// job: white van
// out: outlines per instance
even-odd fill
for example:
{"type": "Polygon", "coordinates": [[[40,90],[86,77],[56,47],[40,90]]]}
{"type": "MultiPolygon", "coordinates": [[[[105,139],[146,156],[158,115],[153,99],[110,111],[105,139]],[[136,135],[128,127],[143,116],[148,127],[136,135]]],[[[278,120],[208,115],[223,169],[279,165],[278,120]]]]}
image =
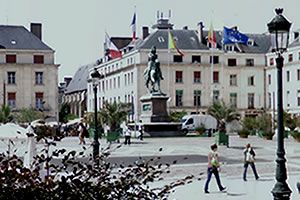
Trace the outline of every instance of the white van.
{"type": "Polygon", "coordinates": [[[194,130],[198,127],[204,126],[205,129],[213,129],[211,130],[217,129],[217,121],[213,116],[209,115],[186,115],[182,118],[181,122],[182,124],[182,130],[187,133],[187,132],[192,131],[196,131],[194,130]]]}

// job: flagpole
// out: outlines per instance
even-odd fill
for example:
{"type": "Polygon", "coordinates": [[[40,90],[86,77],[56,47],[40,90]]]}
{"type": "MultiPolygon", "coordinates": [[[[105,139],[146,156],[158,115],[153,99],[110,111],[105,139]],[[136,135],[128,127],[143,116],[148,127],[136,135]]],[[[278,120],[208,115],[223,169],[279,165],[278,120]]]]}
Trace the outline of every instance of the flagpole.
{"type": "MultiPolygon", "coordinates": [[[[170,87],[170,51],[169,44],[170,38],[169,38],[170,36],[169,31],[170,33],[170,29],[168,29],[168,48],[167,59],[168,75],[168,90],[169,94],[171,94],[170,87]]],[[[167,106],[168,107],[167,110],[170,114],[170,102],[171,100],[169,99],[167,106]]],[[[171,98],[170,96],[169,98],[171,98]]]]}
{"type": "Polygon", "coordinates": [[[213,88],[214,82],[213,78],[214,70],[214,52],[212,47],[212,43],[210,43],[211,45],[211,87],[210,100],[214,101],[213,100],[213,88]]]}

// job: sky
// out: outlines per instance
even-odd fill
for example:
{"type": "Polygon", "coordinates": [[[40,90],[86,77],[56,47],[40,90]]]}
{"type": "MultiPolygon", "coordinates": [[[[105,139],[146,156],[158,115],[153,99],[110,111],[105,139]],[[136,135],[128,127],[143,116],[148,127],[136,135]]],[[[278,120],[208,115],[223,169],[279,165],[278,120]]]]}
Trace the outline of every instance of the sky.
{"type": "MultiPolygon", "coordinates": [[[[176,30],[186,26],[190,29],[196,29],[197,23],[201,21],[204,23],[205,29],[209,29],[211,22],[215,30],[222,30],[224,25],[229,27],[236,26],[243,33],[263,33],[267,31],[267,24],[275,16],[274,9],[279,7],[284,9],[284,16],[293,23],[292,30],[296,30],[300,29],[300,23],[299,0],[221,0],[105,0],[15,0],[0,0],[0,24],[5,25],[22,25],[29,29],[31,22],[42,23],[42,40],[55,51],[55,63],[60,64],[59,71],[59,82],[62,81],[64,76],[73,76],[78,68],[83,65],[95,62],[99,58],[103,57],[103,44],[106,31],[111,37],[120,36],[130,37],[132,35],[130,25],[134,11],[136,11],[137,17],[137,36],[140,36],[142,26],[151,26],[156,23],[157,15],[157,11],[163,12],[165,17],[168,17],[169,10],[171,10],[171,22],[176,30]]],[[[153,31],[150,27],[150,32],[153,31]]]]}

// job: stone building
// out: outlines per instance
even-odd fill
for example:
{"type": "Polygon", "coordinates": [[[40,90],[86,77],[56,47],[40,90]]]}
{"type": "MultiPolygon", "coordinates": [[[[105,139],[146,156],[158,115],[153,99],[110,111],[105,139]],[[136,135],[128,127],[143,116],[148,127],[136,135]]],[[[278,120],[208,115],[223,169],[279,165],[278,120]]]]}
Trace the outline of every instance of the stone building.
{"type": "MultiPolygon", "coordinates": [[[[156,46],[162,72],[164,79],[161,83],[162,91],[170,97],[168,101],[168,111],[180,111],[184,110],[190,113],[204,113],[214,100],[218,100],[222,99],[226,103],[234,106],[245,115],[257,115],[257,110],[265,108],[265,78],[266,54],[270,47],[270,40],[269,35],[263,34],[247,34],[249,40],[247,45],[238,44],[222,45],[222,31],[216,31],[217,44],[217,48],[211,48],[207,41],[208,31],[203,30],[203,25],[200,23],[199,27],[195,30],[191,30],[186,27],[182,29],[173,29],[173,25],[169,23],[168,19],[158,19],[158,22],[151,28],[155,29],[150,34],[148,27],[143,27],[142,36],[133,43],[122,49],[122,58],[111,60],[103,63],[97,66],[98,71],[106,76],[98,82],[98,99],[97,99],[100,109],[105,101],[111,102],[115,101],[128,102],[133,102],[134,107],[135,119],[139,119],[141,111],[139,98],[148,92],[144,85],[143,74],[148,62],[148,54],[152,46],[156,46]],[[172,32],[178,48],[184,53],[184,56],[179,55],[175,50],[168,51],[168,31],[172,32]]],[[[94,100],[92,88],[92,83],[88,83],[88,91],[87,108],[89,112],[93,111],[94,100]]]]}
{"type": "Polygon", "coordinates": [[[17,111],[23,108],[33,108],[42,111],[45,116],[57,118],[58,114],[58,65],[54,63],[54,53],[56,52],[42,41],[42,24],[32,23],[30,32],[24,26],[16,26],[0,25],[0,85],[1,91],[0,100],[1,104],[9,105],[12,111],[17,111]]]}

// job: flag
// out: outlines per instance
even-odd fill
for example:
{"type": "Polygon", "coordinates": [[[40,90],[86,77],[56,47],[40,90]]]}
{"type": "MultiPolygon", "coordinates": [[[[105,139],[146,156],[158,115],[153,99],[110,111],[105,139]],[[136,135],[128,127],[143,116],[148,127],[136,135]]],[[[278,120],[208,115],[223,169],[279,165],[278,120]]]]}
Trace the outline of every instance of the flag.
{"type": "Polygon", "coordinates": [[[213,28],[213,27],[211,23],[210,28],[208,34],[208,41],[214,49],[215,47],[216,49],[216,36],[214,31],[213,28]]]}
{"type": "Polygon", "coordinates": [[[248,39],[250,39],[246,35],[241,33],[235,29],[231,29],[226,27],[224,27],[223,36],[223,43],[226,44],[239,43],[247,45],[248,39]]]}
{"type": "Polygon", "coordinates": [[[170,50],[174,49],[182,56],[184,56],[183,52],[179,50],[177,46],[173,36],[170,30],[168,32],[168,49],[170,50]]]}
{"type": "Polygon", "coordinates": [[[132,40],[135,41],[136,39],[136,13],[134,13],[130,27],[131,25],[132,29],[132,35],[133,33],[132,37],[132,40]]]}
{"type": "Polygon", "coordinates": [[[106,32],[105,35],[105,45],[106,57],[107,55],[110,61],[110,59],[121,58],[122,56],[121,51],[119,50],[111,40],[108,34],[106,32]]]}

